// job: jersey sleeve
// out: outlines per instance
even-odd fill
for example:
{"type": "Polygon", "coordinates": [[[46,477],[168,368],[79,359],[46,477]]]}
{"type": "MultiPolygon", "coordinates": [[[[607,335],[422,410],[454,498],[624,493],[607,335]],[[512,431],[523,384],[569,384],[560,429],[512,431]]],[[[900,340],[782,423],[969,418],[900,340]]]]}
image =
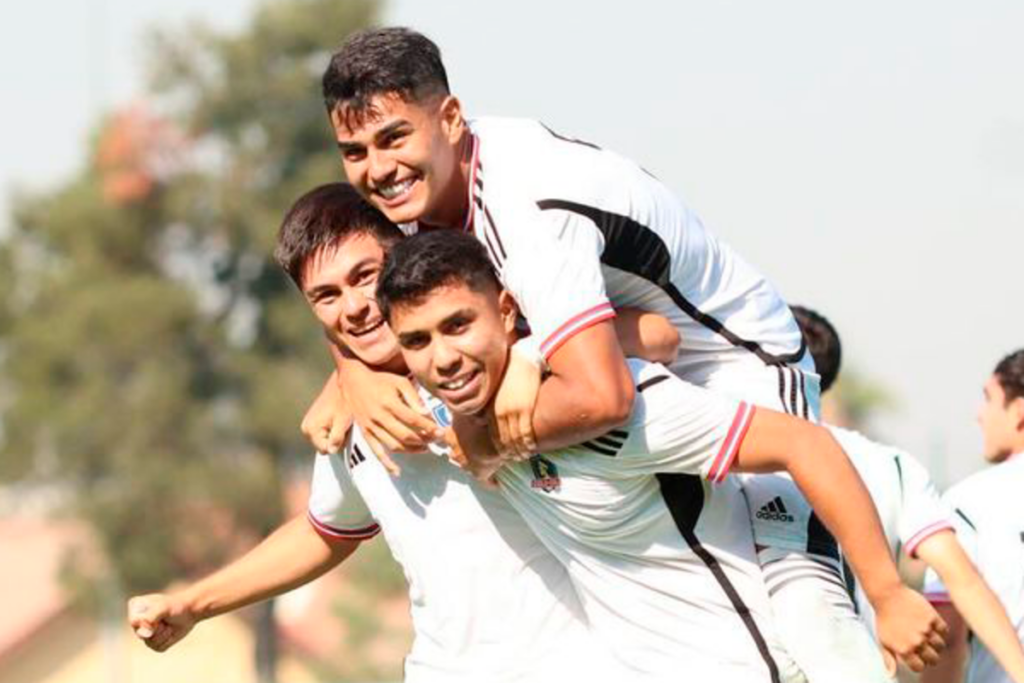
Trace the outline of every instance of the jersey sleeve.
{"type": "MultiPolygon", "coordinates": [[[[978,551],[978,532],[971,515],[958,505],[955,497],[951,497],[948,491],[941,501],[952,511],[950,518],[953,527],[957,535],[957,540],[963,548],[969,559],[977,566],[979,562],[978,551]]],[[[951,600],[947,589],[938,574],[930,567],[926,570],[922,592],[928,601],[934,604],[949,604],[951,600]]]]}
{"type": "Polygon", "coordinates": [[[317,454],[315,462],[307,513],[309,521],[320,534],[329,539],[363,540],[375,536],[380,530],[353,481],[347,463],[350,458],[362,456],[356,453],[369,453],[367,446],[358,446],[358,436],[353,428],[353,433],[342,452],[331,454],[317,454]]]}
{"type": "Polygon", "coordinates": [[[497,266],[503,284],[513,295],[527,319],[545,360],[549,359],[565,342],[584,329],[614,317],[614,311],[607,297],[600,259],[603,248],[603,237],[592,220],[577,213],[557,208],[543,209],[538,206],[525,206],[507,214],[516,225],[507,226],[497,225],[489,212],[475,219],[477,236],[484,242],[497,266]]]}
{"type": "Polygon", "coordinates": [[[903,548],[910,557],[916,557],[915,552],[922,542],[936,533],[954,528],[949,510],[940,497],[926,469],[915,458],[903,453],[897,453],[895,457],[902,484],[902,498],[898,526],[898,534],[903,548]]]}
{"type": "Polygon", "coordinates": [[[635,472],[649,473],[678,473],[698,475],[715,483],[721,483],[729,472],[747,432],[755,411],[753,406],[683,381],[659,364],[630,359],[628,363],[636,381],[636,397],[633,416],[628,426],[629,434],[621,452],[622,464],[635,472]]]}

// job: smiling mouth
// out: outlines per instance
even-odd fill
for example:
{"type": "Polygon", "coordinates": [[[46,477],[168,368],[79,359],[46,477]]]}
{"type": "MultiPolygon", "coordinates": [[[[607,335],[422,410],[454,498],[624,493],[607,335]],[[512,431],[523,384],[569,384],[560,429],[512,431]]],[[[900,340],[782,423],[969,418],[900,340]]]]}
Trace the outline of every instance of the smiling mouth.
{"type": "Polygon", "coordinates": [[[374,322],[360,328],[346,330],[349,336],[357,338],[365,336],[377,330],[384,325],[383,317],[374,322]]]}
{"type": "Polygon", "coordinates": [[[376,187],[376,193],[386,200],[391,201],[400,198],[404,195],[407,194],[416,181],[415,176],[402,181],[376,187]]]}

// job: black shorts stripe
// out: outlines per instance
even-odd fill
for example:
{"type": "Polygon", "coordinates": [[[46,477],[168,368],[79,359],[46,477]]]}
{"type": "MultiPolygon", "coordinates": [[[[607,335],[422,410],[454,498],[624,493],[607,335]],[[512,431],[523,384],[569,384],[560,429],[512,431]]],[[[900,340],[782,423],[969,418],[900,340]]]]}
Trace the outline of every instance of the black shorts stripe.
{"type": "Polygon", "coordinates": [[[695,528],[704,504],[704,492],[701,480],[694,475],[668,474],[661,473],[656,475],[661,488],[663,498],[676,525],[687,544],[708,569],[724,592],[748,632],[768,670],[772,683],[781,683],[778,667],[771,655],[765,639],[749,610],[716,559],[700,542],[695,533],[695,528]]]}
{"type": "Polygon", "coordinates": [[[786,375],[785,370],[782,366],[776,366],[779,380],[779,400],[783,411],[788,413],[788,407],[786,399],[786,383],[785,379],[786,375]]]}
{"type": "Polygon", "coordinates": [[[624,439],[628,437],[628,432],[621,430],[612,430],[608,432],[608,435],[618,437],[624,439]]]}
{"type": "Polygon", "coordinates": [[[681,294],[670,280],[671,255],[663,240],[651,229],[626,216],[616,214],[597,208],[562,199],[543,199],[536,203],[541,210],[565,210],[591,219],[605,237],[605,248],[600,260],[607,265],[633,274],[646,280],[664,291],[679,308],[698,323],[718,334],[735,346],[747,349],[768,365],[783,365],[799,361],[803,356],[806,349],[806,341],[802,337],[799,349],[793,353],[778,355],[767,352],[756,342],[744,339],[727,328],[720,321],[701,311],[681,294]]]}
{"type": "Polygon", "coordinates": [[[799,392],[802,399],[802,403],[803,407],[802,412],[802,416],[805,420],[809,419],[809,410],[807,397],[805,376],[803,372],[799,370],[797,370],[799,377],[799,392]]]}
{"type": "Polygon", "coordinates": [[[838,591],[844,595],[847,593],[847,587],[841,582],[839,578],[813,572],[803,572],[799,573],[795,573],[776,583],[768,584],[768,590],[769,596],[774,596],[787,586],[799,581],[805,581],[809,580],[822,581],[834,586],[838,591]]]}
{"type": "Polygon", "coordinates": [[[584,447],[600,454],[613,457],[617,455],[618,450],[598,445],[590,441],[586,441],[579,445],[584,447]]]}
{"type": "Polygon", "coordinates": [[[610,437],[606,435],[595,439],[596,443],[609,447],[619,449],[617,448],[621,448],[624,442],[620,440],[610,437]]]}
{"type": "Polygon", "coordinates": [[[792,368],[788,368],[791,376],[790,397],[791,414],[795,416],[799,415],[797,400],[798,396],[797,395],[798,381],[797,383],[796,371],[792,368]]]}

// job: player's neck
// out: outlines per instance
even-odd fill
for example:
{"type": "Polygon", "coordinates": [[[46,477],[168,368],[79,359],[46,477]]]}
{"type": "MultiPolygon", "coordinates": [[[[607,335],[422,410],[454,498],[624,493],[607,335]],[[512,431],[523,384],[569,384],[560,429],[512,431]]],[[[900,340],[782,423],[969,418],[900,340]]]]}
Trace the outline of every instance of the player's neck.
{"type": "Polygon", "coordinates": [[[453,228],[460,229],[464,227],[471,209],[472,201],[469,191],[474,161],[474,147],[473,134],[466,128],[457,144],[458,150],[458,162],[452,177],[445,187],[436,211],[419,219],[419,223],[433,228],[453,228]]]}

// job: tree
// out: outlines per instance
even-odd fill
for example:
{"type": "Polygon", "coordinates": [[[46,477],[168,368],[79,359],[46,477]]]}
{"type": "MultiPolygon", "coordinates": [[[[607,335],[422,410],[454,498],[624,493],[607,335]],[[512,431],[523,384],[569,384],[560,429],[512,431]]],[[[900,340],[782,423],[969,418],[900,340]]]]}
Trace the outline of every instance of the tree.
{"type": "MultiPolygon", "coordinates": [[[[11,233],[0,243],[0,270],[11,275],[0,284],[0,380],[10,401],[1,405],[3,432],[0,479],[42,481],[64,485],[71,511],[92,524],[119,588],[126,592],[151,589],[220,564],[246,539],[260,538],[282,521],[282,469],[308,451],[296,427],[303,408],[325,375],[327,357],[311,317],[270,257],[277,226],[290,201],[312,186],[338,178],[341,171],[319,94],[319,77],[333,48],[374,18],[377,6],[370,0],[280,0],[260,4],[248,27],[236,34],[220,34],[199,24],[154,35],[149,55],[152,77],[145,104],[114,114],[99,127],[85,169],[62,188],[17,200],[11,233]]],[[[262,681],[273,678],[272,606],[262,614],[257,658],[262,681]]]]}

